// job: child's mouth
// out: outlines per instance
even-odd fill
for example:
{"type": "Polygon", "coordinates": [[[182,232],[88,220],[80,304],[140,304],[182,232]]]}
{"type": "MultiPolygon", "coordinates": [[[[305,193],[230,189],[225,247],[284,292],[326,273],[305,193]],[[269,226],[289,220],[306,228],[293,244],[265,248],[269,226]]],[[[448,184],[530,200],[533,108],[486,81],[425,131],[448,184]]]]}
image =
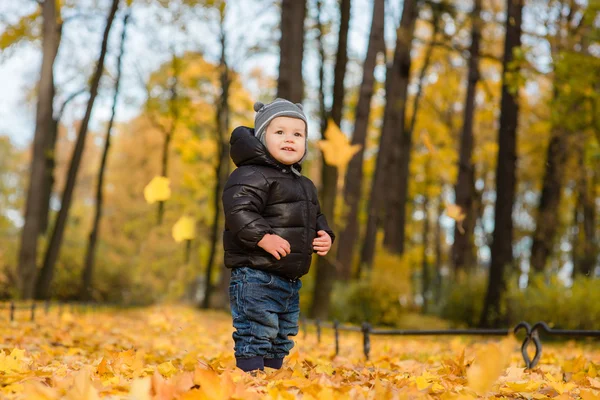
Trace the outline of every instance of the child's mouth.
{"type": "Polygon", "coordinates": [[[282,148],[283,151],[295,152],[295,150],[291,148],[287,147],[282,148]]]}

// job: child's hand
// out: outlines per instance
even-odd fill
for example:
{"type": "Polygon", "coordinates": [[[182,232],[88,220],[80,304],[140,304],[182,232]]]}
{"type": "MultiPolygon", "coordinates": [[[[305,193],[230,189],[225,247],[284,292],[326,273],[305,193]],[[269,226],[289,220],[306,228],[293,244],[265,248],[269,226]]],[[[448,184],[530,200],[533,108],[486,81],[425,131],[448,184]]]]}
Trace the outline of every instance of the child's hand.
{"type": "Polygon", "coordinates": [[[256,244],[272,255],[278,260],[288,255],[291,251],[291,247],[288,241],[277,235],[271,234],[265,234],[261,240],[256,244]]]}
{"type": "Polygon", "coordinates": [[[313,241],[313,247],[317,252],[317,254],[321,256],[325,256],[331,248],[332,242],[331,238],[327,232],[321,230],[317,232],[319,237],[315,238],[313,241]]]}

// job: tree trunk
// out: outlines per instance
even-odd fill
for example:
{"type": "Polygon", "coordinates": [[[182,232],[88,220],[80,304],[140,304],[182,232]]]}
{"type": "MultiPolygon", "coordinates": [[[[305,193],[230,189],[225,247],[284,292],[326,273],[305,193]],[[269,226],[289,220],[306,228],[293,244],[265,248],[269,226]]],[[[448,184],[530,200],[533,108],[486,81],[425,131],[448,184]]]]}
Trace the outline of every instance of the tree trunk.
{"type": "Polygon", "coordinates": [[[532,272],[539,273],[543,272],[549,255],[551,254],[554,243],[555,236],[558,223],[558,212],[565,173],[565,166],[567,159],[567,148],[566,137],[567,131],[559,127],[555,127],[552,132],[552,136],[547,150],[546,161],[546,169],[544,174],[542,191],[537,215],[536,224],[531,251],[530,263],[532,272]]]}
{"type": "Polygon", "coordinates": [[[282,0],[281,22],[280,57],[278,85],[277,92],[277,96],[288,100],[294,103],[301,103],[304,96],[304,88],[302,74],[302,69],[304,45],[304,23],[306,11],[306,0],[282,0]]]}
{"type": "Polygon", "coordinates": [[[402,133],[404,129],[404,114],[406,97],[402,98],[402,87],[404,83],[408,84],[408,79],[410,71],[410,50],[414,28],[414,24],[417,13],[415,0],[405,0],[399,29],[397,35],[393,64],[387,70],[385,87],[386,91],[386,101],[378,154],[369,197],[368,208],[368,216],[365,236],[361,253],[361,268],[372,268],[381,214],[386,205],[384,193],[388,193],[391,189],[389,184],[386,188],[386,178],[392,170],[390,166],[392,156],[395,129],[402,123],[402,129],[397,131],[402,133]]]}
{"type": "Polygon", "coordinates": [[[585,167],[585,155],[584,138],[578,149],[579,171],[579,176],[577,184],[577,202],[575,210],[574,226],[576,227],[576,234],[573,246],[573,266],[572,277],[575,278],[580,275],[589,277],[593,276],[594,269],[598,253],[598,247],[596,243],[595,220],[595,205],[594,203],[596,196],[593,189],[598,186],[594,181],[594,177],[597,176],[597,171],[592,168],[587,171],[585,167]]]}
{"type": "Polygon", "coordinates": [[[505,266],[512,264],[512,246],[513,228],[512,213],[515,196],[516,182],[516,132],[518,124],[518,91],[514,96],[509,89],[505,74],[511,70],[510,62],[512,62],[514,49],[520,46],[523,0],[507,0],[507,8],[506,31],[503,62],[503,78],[498,143],[498,153],[496,173],[495,225],[491,250],[491,261],[487,291],[480,321],[480,326],[487,327],[497,325],[501,322],[500,306],[503,293],[505,289],[504,272],[505,266]]]}
{"type": "Polygon", "coordinates": [[[211,306],[211,297],[213,287],[211,281],[213,269],[215,262],[218,245],[222,230],[221,225],[221,202],[222,190],[229,174],[229,143],[227,137],[229,132],[230,118],[229,100],[230,78],[229,69],[226,57],[226,36],[224,22],[225,14],[221,13],[221,30],[220,37],[221,41],[220,76],[220,82],[222,91],[220,101],[217,107],[217,114],[216,116],[218,129],[219,159],[215,172],[214,212],[211,236],[211,247],[208,260],[205,278],[205,296],[202,303],[202,308],[206,309],[211,306]]]}
{"type": "Polygon", "coordinates": [[[436,228],[435,231],[435,266],[434,289],[434,299],[436,307],[440,303],[442,295],[442,267],[443,263],[442,254],[442,242],[443,234],[441,222],[441,217],[444,212],[444,205],[441,194],[437,202],[436,228]]]}
{"type": "MultiPolygon", "coordinates": [[[[359,152],[353,157],[348,166],[345,178],[344,193],[344,200],[348,210],[345,227],[339,234],[339,242],[343,247],[338,247],[337,259],[341,269],[340,279],[348,281],[352,275],[352,263],[354,252],[353,250],[357,241],[359,231],[358,222],[358,213],[363,181],[363,164],[371,107],[371,101],[374,89],[374,70],[379,52],[385,51],[385,46],[383,41],[384,23],[384,0],[374,0],[372,22],[367,52],[363,68],[363,77],[359,92],[352,143],[361,145],[359,152]]],[[[355,276],[360,276],[360,265],[355,276]]]]}
{"type": "Polygon", "coordinates": [[[114,93],[110,119],[107,128],[105,144],[103,151],[99,172],[96,191],[96,209],[93,222],[93,226],[90,235],[85,257],[84,269],[82,273],[82,285],[80,293],[80,298],[87,301],[92,300],[92,284],[97,242],[99,234],[100,225],[103,209],[103,192],[104,178],[111,141],[111,133],[115,118],[122,68],[122,61],[126,36],[126,30],[130,15],[128,11],[123,18],[123,29],[121,37],[120,50],[117,63],[117,72],[115,80],[115,89],[114,93]]]}
{"type": "Polygon", "coordinates": [[[412,41],[414,34],[414,28],[418,13],[417,0],[405,0],[396,46],[392,75],[393,83],[389,86],[392,93],[388,93],[387,102],[392,102],[391,107],[386,107],[384,120],[384,127],[391,130],[390,134],[394,137],[391,144],[391,155],[385,175],[391,174],[398,177],[387,181],[388,202],[385,206],[386,217],[384,227],[385,234],[384,239],[384,246],[396,254],[402,254],[404,250],[404,243],[406,211],[406,205],[408,182],[408,169],[412,144],[412,136],[406,128],[406,103],[408,99],[408,86],[410,82],[411,55],[412,41]]]}
{"type": "Polygon", "coordinates": [[[54,225],[50,241],[45,256],[43,266],[36,282],[36,298],[41,299],[49,299],[49,291],[55,266],[59,253],[67,220],[79,166],[85,145],[89,122],[97,93],[104,66],[104,62],[107,50],[109,33],[119,4],[119,0],[113,0],[104,32],[98,63],[91,82],[90,91],[90,96],[84,117],[82,121],[73,153],[70,163],[65,187],[63,193],[61,207],[54,225]]]}
{"type": "MultiPolygon", "coordinates": [[[[170,102],[171,123],[169,129],[165,134],[162,151],[161,168],[161,177],[168,177],[169,156],[170,150],[170,144],[176,128],[179,118],[179,108],[177,103],[178,95],[179,71],[179,60],[175,53],[172,53],[172,59],[173,79],[171,83],[169,104],[170,102]]],[[[159,201],[157,208],[157,225],[161,225],[164,214],[165,201],[159,201]]]]}
{"type": "Polygon", "coordinates": [[[21,244],[19,254],[19,294],[24,299],[30,299],[34,296],[34,292],[37,264],[37,253],[38,237],[43,230],[47,217],[48,207],[44,203],[44,186],[46,185],[47,175],[46,155],[52,142],[53,112],[53,101],[55,93],[53,75],[53,67],[60,41],[60,34],[57,19],[56,2],[47,0],[42,3],[43,29],[43,50],[36,114],[36,125],[33,143],[33,151],[30,176],[25,211],[24,225],[21,234],[21,244]]]}
{"type": "Polygon", "coordinates": [[[463,233],[459,229],[458,224],[455,224],[454,235],[454,241],[452,249],[452,257],[454,272],[466,269],[472,271],[474,261],[471,256],[472,252],[474,231],[476,219],[474,207],[474,195],[475,167],[472,161],[472,156],[474,139],[473,134],[473,126],[475,111],[476,86],[480,78],[479,67],[479,52],[482,23],[481,16],[481,0],[475,0],[472,16],[472,27],[468,76],[468,82],[463,120],[463,126],[460,144],[459,168],[455,192],[456,204],[461,207],[466,216],[463,222],[463,233]]]}
{"type": "Polygon", "coordinates": [[[427,258],[427,252],[429,244],[429,221],[430,217],[429,212],[429,199],[427,196],[427,190],[425,190],[425,199],[423,205],[424,219],[423,223],[422,256],[422,274],[421,278],[422,286],[422,294],[423,300],[422,313],[425,314],[429,311],[429,295],[430,285],[429,264],[427,258]]]}
{"type": "MultiPolygon", "coordinates": [[[[347,40],[349,28],[350,10],[350,0],[341,0],[340,7],[341,15],[336,62],[334,73],[334,84],[332,108],[329,114],[333,121],[339,126],[341,125],[345,93],[344,82],[347,66],[347,40]]],[[[314,268],[316,268],[316,277],[313,295],[313,301],[310,312],[311,317],[323,319],[329,316],[330,296],[337,273],[336,268],[337,263],[335,258],[336,248],[340,241],[336,241],[327,256],[317,258],[314,268]]],[[[320,194],[321,198],[321,211],[328,219],[330,227],[335,231],[335,204],[337,193],[338,172],[336,167],[328,165],[322,154],[322,169],[320,194]]],[[[324,130],[321,131],[322,137],[325,140],[324,130]]],[[[322,121],[322,126],[326,125],[326,121],[322,121]]],[[[321,81],[321,88],[324,86],[321,81]]]]}

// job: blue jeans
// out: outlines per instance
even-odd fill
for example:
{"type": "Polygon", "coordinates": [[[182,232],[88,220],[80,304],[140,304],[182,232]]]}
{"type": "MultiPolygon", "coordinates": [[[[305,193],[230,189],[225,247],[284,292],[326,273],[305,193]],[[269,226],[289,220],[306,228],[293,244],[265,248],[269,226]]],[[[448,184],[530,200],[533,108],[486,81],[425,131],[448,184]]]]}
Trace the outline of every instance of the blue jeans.
{"type": "Polygon", "coordinates": [[[298,331],[299,307],[299,290],[302,285],[300,279],[293,281],[271,273],[247,267],[239,267],[232,270],[229,292],[232,317],[235,330],[233,334],[235,345],[235,355],[238,367],[244,370],[261,369],[265,366],[277,368],[281,366],[283,358],[288,355],[295,342],[288,337],[297,335],[298,331]]]}

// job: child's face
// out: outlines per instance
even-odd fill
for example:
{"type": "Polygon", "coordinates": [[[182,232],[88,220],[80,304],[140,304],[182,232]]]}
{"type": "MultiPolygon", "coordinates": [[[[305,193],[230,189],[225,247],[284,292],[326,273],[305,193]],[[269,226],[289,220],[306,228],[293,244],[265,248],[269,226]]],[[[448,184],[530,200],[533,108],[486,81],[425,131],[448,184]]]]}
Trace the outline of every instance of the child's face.
{"type": "Polygon", "coordinates": [[[306,125],[301,119],[286,117],[275,117],[269,124],[266,129],[265,136],[266,147],[271,155],[278,161],[286,165],[292,165],[300,161],[304,155],[306,147],[306,125]]]}

